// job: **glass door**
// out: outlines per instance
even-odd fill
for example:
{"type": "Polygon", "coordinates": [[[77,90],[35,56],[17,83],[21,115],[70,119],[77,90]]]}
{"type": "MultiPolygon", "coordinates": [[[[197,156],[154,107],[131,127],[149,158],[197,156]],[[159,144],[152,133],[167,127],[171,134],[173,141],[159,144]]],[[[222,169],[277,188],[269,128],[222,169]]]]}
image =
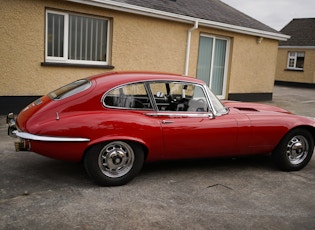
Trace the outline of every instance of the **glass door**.
{"type": "Polygon", "coordinates": [[[197,77],[198,78],[206,82],[211,89],[220,99],[224,99],[225,95],[226,87],[227,63],[228,57],[228,39],[220,38],[212,36],[202,35],[200,37],[199,52],[198,56],[197,77]]]}

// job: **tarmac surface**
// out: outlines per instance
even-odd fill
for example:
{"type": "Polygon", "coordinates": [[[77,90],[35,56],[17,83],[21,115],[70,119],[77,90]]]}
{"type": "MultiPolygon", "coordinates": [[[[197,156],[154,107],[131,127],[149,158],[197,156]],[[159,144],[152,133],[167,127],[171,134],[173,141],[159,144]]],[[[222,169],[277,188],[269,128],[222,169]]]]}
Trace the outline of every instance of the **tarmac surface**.
{"type": "MultiPolygon", "coordinates": [[[[315,229],[315,156],[303,170],[296,172],[283,172],[274,167],[269,157],[256,157],[233,159],[218,159],[172,162],[163,162],[146,164],[140,174],[127,185],[118,187],[100,187],[91,182],[86,174],[82,165],[53,160],[33,153],[25,152],[15,152],[13,144],[14,140],[6,135],[7,129],[4,116],[0,116],[0,229],[186,229],[315,229]]],[[[279,106],[297,114],[315,117],[315,89],[290,88],[276,85],[272,102],[264,102],[279,106]]]]}

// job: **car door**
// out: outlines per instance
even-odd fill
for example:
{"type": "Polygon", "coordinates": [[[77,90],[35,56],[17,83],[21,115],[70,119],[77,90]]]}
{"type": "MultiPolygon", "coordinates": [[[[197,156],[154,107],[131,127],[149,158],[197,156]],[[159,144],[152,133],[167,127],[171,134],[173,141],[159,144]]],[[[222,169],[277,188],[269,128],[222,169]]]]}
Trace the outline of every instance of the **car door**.
{"type": "Polygon", "coordinates": [[[219,116],[214,116],[211,110],[210,102],[205,91],[202,86],[197,84],[184,82],[150,83],[150,88],[154,97],[156,105],[158,111],[150,115],[156,119],[160,120],[163,137],[164,147],[164,157],[168,159],[205,157],[214,156],[225,156],[237,154],[237,123],[233,116],[227,114],[219,116]]]}

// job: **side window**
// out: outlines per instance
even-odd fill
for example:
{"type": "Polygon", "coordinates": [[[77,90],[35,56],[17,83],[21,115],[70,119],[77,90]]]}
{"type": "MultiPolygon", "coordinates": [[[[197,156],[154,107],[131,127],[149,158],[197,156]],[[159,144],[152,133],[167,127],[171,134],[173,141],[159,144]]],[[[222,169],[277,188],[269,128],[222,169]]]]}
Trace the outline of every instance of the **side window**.
{"type": "Polygon", "coordinates": [[[131,84],[123,86],[120,87],[112,90],[106,94],[103,100],[103,104],[108,107],[124,108],[129,109],[148,109],[152,110],[152,107],[147,92],[143,83],[134,83],[136,84],[131,84]]]}
{"type": "Polygon", "coordinates": [[[195,112],[208,112],[209,109],[205,94],[201,86],[190,83],[176,82],[167,82],[165,83],[151,83],[150,88],[154,96],[155,102],[160,112],[161,111],[174,111],[195,112]]]}
{"type": "Polygon", "coordinates": [[[304,61],[305,53],[303,52],[288,52],[288,58],[287,67],[288,69],[303,70],[304,66],[304,61]]]}
{"type": "Polygon", "coordinates": [[[60,100],[71,96],[81,92],[87,89],[91,86],[91,82],[85,79],[81,79],[66,85],[60,88],[49,93],[48,95],[51,99],[56,100],[60,100]]]}
{"type": "Polygon", "coordinates": [[[50,62],[82,64],[104,65],[108,65],[109,61],[109,40],[108,38],[110,34],[110,20],[107,18],[77,14],[72,14],[72,13],[47,10],[46,13],[46,36],[45,61],[50,62]]]}

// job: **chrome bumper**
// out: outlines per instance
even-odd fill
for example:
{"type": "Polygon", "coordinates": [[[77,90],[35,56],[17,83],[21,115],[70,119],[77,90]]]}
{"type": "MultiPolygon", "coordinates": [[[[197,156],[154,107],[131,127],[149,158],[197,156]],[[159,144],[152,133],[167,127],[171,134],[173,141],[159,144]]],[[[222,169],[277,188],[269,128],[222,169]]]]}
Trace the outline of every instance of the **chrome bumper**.
{"type": "Polygon", "coordinates": [[[17,137],[15,133],[15,131],[17,131],[16,123],[15,120],[16,116],[12,113],[9,113],[6,118],[6,122],[8,125],[8,135],[12,137],[17,137]]]}
{"type": "Polygon", "coordinates": [[[17,137],[21,140],[19,142],[15,142],[15,147],[16,151],[30,151],[31,147],[30,140],[36,141],[57,142],[89,142],[90,140],[89,138],[71,137],[59,137],[45,136],[35,135],[30,133],[24,132],[19,131],[16,125],[15,121],[16,117],[13,113],[9,113],[6,118],[6,122],[8,125],[8,135],[12,137],[17,137]]]}
{"type": "MultiPolygon", "coordinates": [[[[13,113],[9,113],[6,118],[6,122],[8,126],[8,130],[7,132],[10,137],[14,137],[14,138],[18,137],[17,135],[18,131],[16,126],[16,122],[15,121],[16,117],[13,113]]],[[[15,142],[14,143],[16,152],[17,151],[30,151],[30,144],[29,140],[21,139],[20,137],[19,141],[15,142]]]]}

